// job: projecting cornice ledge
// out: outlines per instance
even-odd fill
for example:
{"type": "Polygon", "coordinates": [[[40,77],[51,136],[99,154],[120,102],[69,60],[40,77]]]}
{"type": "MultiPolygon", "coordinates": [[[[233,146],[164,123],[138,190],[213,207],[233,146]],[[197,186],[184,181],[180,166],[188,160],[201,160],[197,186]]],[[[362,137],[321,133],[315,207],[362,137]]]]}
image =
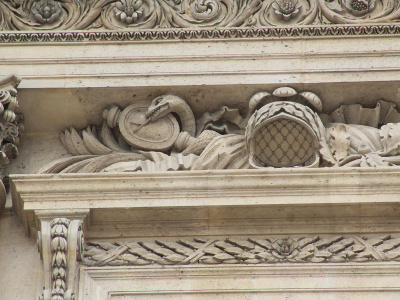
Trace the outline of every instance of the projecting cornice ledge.
{"type": "MultiPolygon", "coordinates": [[[[260,214],[280,208],[291,215],[291,222],[295,219],[315,218],[330,219],[347,218],[358,224],[361,219],[370,223],[381,217],[385,218],[388,228],[381,221],[379,227],[371,229],[368,224],[363,230],[393,232],[394,220],[398,219],[398,210],[400,199],[400,170],[396,167],[377,169],[318,169],[254,170],[142,173],[61,174],[55,175],[12,175],[13,205],[25,225],[27,230],[35,234],[39,218],[71,217],[78,214],[81,220],[90,214],[97,226],[101,226],[112,220],[124,222],[140,222],[140,218],[120,219],[121,213],[131,210],[138,212],[151,209],[166,213],[172,217],[174,222],[203,218],[233,218],[228,214],[236,212],[236,221],[247,218],[246,212],[256,208],[260,214]],[[205,209],[208,213],[207,217],[202,216],[205,209]],[[220,211],[213,217],[212,211],[220,211]]],[[[267,219],[277,217],[266,214],[262,218],[267,219]]],[[[313,228],[310,233],[325,230],[313,228]]],[[[358,230],[349,226],[351,233],[358,230]]],[[[90,221],[86,220],[86,226],[91,227],[90,221]]],[[[89,229],[86,236],[92,236],[89,229]]],[[[118,233],[112,231],[109,237],[118,233]]]]}

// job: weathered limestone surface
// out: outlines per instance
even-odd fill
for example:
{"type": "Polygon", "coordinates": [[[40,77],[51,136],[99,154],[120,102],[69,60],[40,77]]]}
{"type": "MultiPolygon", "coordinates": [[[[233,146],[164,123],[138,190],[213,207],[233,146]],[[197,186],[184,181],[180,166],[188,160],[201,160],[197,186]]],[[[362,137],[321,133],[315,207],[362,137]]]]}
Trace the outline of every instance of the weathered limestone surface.
{"type": "Polygon", "coordinates": [[[328,296],[349,298],[378,297],[385,290],[384,298],[395,299],[398,292],[396,282],[399,270],[398,184],[398,168],[378,169],[284,169],[267,172],[258,170],[154,173],[108,174],[13,175],[14,203],[26,231],[35,236],[41,226],[53,217],[66,216],[72,219],[78,218],[84,221],[86,246],[80,275],[79,290],[81,299],[106,299],[107,295],[117,298],[124,296],[133,298],[152,295],[173,297],[176,293],[186,293],[200,299],[206,295],[212,298],[217,293],[231,297],[233,292],[262,297],[279,294],[278,298],[286,293],[302,300],[318,292],[328,296]],[[136,278],[148,278],[152,284],[140,281],[136,278]],[[185,250],[181,243],[195,248],[185,250]],[[177,280],[174,272],[181,274],[177,280]],[[291,237],[287,241],[279,237],[291,237]],[[116,281],[109,278],[121,278],[116,281]]]}
{"type": "Polygon", "coordinates": [[[395,106],[400,104],[400,76],[399,3],[391,0],[323,1],[153,1],[82,1],[70,0],[61,2],[0,0],[0,76],[14,72],[23,79],[18,88],[18,112],[24,115],[26,128],[18,148],[19,156],[3,172],[11,178],[12,201],[9,196],[0,220],[0,298],[9,299],[99,299],[215,299],[269,298],[316,299],[398,299],[400,292],[398,285],[400,249],[398,144],[400,140],[395,106]],[[244,148],[247,139],[248,154],[262,156],[251,130],[264,124],[264,116],[284,102],[284,121],[300,132],[304,123],[311,140],[306,159],[292,159],[283,163],[275,159],[247,160],[246,168],[231,170],[199,170],[168,172],[132,172],[140,169],[117,164],[114,169],[100,168],[109,162],[105,152],[111,151],[114,159],[123,161],[120,146],[134,155],[146,155],[154,160],[172,157],[177,160],[171,169],[189,169],[190,165],[210,166],[190,158],[170,155],[171,150],[200,156],[210,139],[194,121],[225,106],[236,110],[235,119],[244,148]],[[157,148],[132,140],[138,126],[154,126],[164,100],[172,92],[187,104],[164,118],[172,119],[170,142],[157,148]],[[80,155],[98,155],[104,164],[89,164],[90,168],[80,163],[49,168],[49,162],[75,160],[80,155]],[[90,125],[92,136],[107,130],[113,134],[100,137],[106,148],[96,145],[86,154],[82,145],[92,147],[95,140],[84,141],[83,132],[90,125]],[[258,113],[249,109],[254,98],[265,98],[258,92],[273,94],[281,100],[260,104],[258,113]],[[334,122],[333,128],[324,121],[322,131],[317,118],[329,118],[337,110],[342,110],[343,120],[334,122]],[[129,109],[137,105],[143,109],[140,122],[129,124],[129,109]],[[393,107],[387,123],[380,109],[381,102],[393,107]],[[226,12],[240,4],[248,8],[234,16],[226,12]],[[320,166],[316,169],[294,168],[274,169],[270,166],[320,166]],[[322,132],[326,134],[327,152],[322,153],[322,132]],[[352,121],[358,117],[364,121],[360,131],[352,121]],[[324,156],[331,152],[331,169],[324,156]],[[148,9],[151,3],[158,5],[154,10],[148,9]],[[294,90],[298,98],[290,100],[294,90]],[[158,150],[164,154],[147,153],[158,150]]]}
{"type": "Polygon", "coordinates": [[[38,255],[36,243],[35,239],[30,238],[26,236],[23,226],[16,215],[9,210],[1,214],[0,219],[0,273],[1,299],[35,299],[42,292],[43,284],[43,274],[41,266],[42,264],[38,255]]]}
{"type": "Polygon", "coordinates": [[[161,269],[141,267],[127,269],[113,268],[91,268],[83,269],[81,273],[82,284],[86,289],[81,289],[80,294],[85,299],[106,299],[107,295],[113,299],[153,299],[159,297],[165,299],[242,299],[246,297],[253,299],[307,299],[321,299],[321,294],[326,299],[397,299],[399,291],[396,279],[398,275],[398,268],[392,265],[354,266],[348,269],[342,267],[343,265],[338,264],[330,267],[312,265],[314,266],[285,265],[278,269],[274,266],[243,267],[227,266],[222,268],[202,267],[165,267],[161,269]],[[110,273],[116,280],[107,282],[103,276],[110,273]]]}
{"type": "Polygon", "coordinates": [[[11,70],[24,78],[20,88],[74,88],[97,87],[137,87],[148,86],[157,87],[211,85],[244,85],[289,84],[365,82],[394,82],[399,71],[399,42],[396,36],[389,35],[382,40],[381,36],[368,35],[363,37],[351,36],[326,38],[320,37],[311,37],[259,39],[180,40],[176,41],[151,42],[130,41],[123,44],[104,41],[88,46],[87,42],[78,42],[65,47],[52,43],[4,43],[0,44],[3,62],[0,66],[0,74],[8,74],[11,70]]]}

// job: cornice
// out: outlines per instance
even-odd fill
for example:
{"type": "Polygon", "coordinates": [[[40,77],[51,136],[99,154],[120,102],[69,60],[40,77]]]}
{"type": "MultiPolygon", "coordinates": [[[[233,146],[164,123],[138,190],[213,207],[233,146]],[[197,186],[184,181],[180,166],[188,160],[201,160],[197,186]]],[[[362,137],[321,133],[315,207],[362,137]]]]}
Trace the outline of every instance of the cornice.
{"type": "Polygon", "coordinates": [[[151,172],[127,173],[70,174],[10,175],[15,201],[22,201],[16,206],[28,210],[52,209],[57,202],[57,209],[69,208],[84,209],[93,207],[93,202],[98,202],[97,208],[125,208],[182,206],[193,207],[197,206],[244,205],[258,205],[333,204],[350,204],[360,202],[366,203],[370,202],[395,203],[400,200],[400,188],[398,184],[400,172],[398,167],[383,167],[379,169],[322,168],[318,169],[303,168],[268,170],[231,170],[151,172]]]}
{"type": "Polygon", "coordinates": [[[362,229],[371,232],[396,232],[398,216],[397,212],[400,192],[398,184],[400,172],[397,167],[378,169],[323,169],[251,170],[195,171],[181,172],[143,173],[58,174],[54,175],[11,175],[12,184],[13,206],[25,226],[26,230],[34,234],[38,225],[36,219],[44,212],[50,218],[60,216],[60,211],[73,216],[75,211],[90,211],[91,221],[85,224],[90,228],[86,235],[91,238],[111,238],[147,234],[156,236],[161,234],[176,235],[185,234],[181,227],[188,228],[200,235],[204,234],[204,223],[211,222],[215,228],[215,234],[228,234],[234,227],[243,234],[253,234],[261,225],[273,232],[283,234],[292,232],[329,233],[332,227],[341,232],[357,232],[362,229]],[[258,217],[252,219],[250,224],[247,216],[256,213],[258,217]],[[109,227],[110,222],[117,224],[119,231],[109,227]],[[372,222],[379,222],[380,227],[368,226],[372,222]],[[291,218],[291,223],[282,222],[282,218],[291,218]],[[215,226],[223,220],[225,225],[215,226]],[[158,224],[149,226],[149,222],[158,224]]]}

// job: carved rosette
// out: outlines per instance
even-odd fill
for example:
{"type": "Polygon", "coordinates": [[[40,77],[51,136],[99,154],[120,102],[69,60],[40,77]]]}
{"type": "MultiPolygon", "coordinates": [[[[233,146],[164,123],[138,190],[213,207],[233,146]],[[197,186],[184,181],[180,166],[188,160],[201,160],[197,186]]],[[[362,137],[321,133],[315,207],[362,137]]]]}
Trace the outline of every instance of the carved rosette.
{"type": "Polygon", "coordinates": [[[76,266],[76,262],[82,260],[83,250],[83,235],[81,222],[76,220],[72,221],[66,218],[55,218],[50,223],[46,222],[42,222],[42,231],[38,233],[38,247],[45,266],[45,280],[45,289],[39,300],[75,300],[74,287],[75,274],[76,266]]]}
{"type": "Polygon", "coordinates": [[[51,24],[53,23],[61,17],[63,11],[60,3],[54,0],[34,0],[36,1],[32,3],[31,11],[34,20],[41,24],[51,24]]]}
{"type": "Polygon", "coordinates": [[[284,20],[284,21],[288,21],[295,17],[299,14],[302,7],[302,4],[298,2],[300,1],[288,0],[280,0],[273,2],[272,6],[277,17],[284,20]]]}
{"type": "Polygon", "coordinates": [[[335,1],[319,0],[319,6],[321,11],[322,21],[335,24],[343,24],[347,23],[354,24],[387,22],[392,20],[397,21],[400,16],[400,5],[399,1],[393,0],[375,1],[377,0],[343,0],[335,1]]]}
{"type": "Polygon", "coordinates": [[[143,14],[143,2],[140,0],[122,0],[116,2],[114,10],[115,10],[115,16],[121,21],[127,24],[130,24],[135,23],[140,19],[143,14]]]}
{"type": "Polygon", "coordinates": [[[4,179],[6,175],[5,169],[12,159],[16,158],[18,154],[17,143],[18,145],[22,130],[24,129],[23,120],[23,115],[14,113],[18,106],[17,93],[17,88],[21,80],[22,79],[13,74],[0,79],[0,181],[1,179],[0,188],[0,211],[4,207],[5,201],[5,194],[4,179]]]}
{"type": "Polygon", "coordinates": [[[344,4],[347,10],[351,13],[356,16],[362,16],[374,10],[376,6],[376,0],[345,0],[344,4]]]}
{"type": "Polygon", "coordinates": [[[25,1],[15,0],[0,1],[0,30],[49,30],[115,29],[132,28],[143,29],[166,28],[190,28],[207,27],[211,28],[248,27],[299,25],[316,25],[357,23],[362,24],[390,22],[397,22],[400,17],[400,3],[395,0],[337,0],[333,1],[323,0],[246,0],[242,1],[230,0],[108,0],[29,0],[25,1]]]}

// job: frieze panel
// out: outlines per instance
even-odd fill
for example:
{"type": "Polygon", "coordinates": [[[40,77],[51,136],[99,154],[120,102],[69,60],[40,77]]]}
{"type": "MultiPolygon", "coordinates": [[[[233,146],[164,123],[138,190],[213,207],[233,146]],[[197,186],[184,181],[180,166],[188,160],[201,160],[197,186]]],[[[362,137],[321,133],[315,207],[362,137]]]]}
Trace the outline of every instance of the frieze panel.
{"type": "Polygon", "coordinates": [[[157,97],[150,103],[134,103],[123,109],[117,106],[106,108],[103,112],[103,124],[100,129],[90,125],[82,130],[71,128],[61,133],[61,142],[72,156],[55,161],[41,169],[39,173],[75,173],[189,170],[276,168],[299,167],[362,167],[395,166],[400,164],[400,115],[395,104],[380,99],[374,108],[365,108],[358,104],[342,105],[329,114],[323,112],[323,102],[319,96],[309,91],[298,92],[290,87],[280,87],[271,92],[259,92],[253,95],[249,101],[247,114],[243,115],[237,108],[222,107],[216,111],[204,113],[201,117],[196,119],[191,108],[183,98],[173,94],[168,94],[157,97]]]}
{"type": "Polygon", "coordinates": [[[346,236],[318,237],[320,236],[304,237],[266,238],[250,238],[204,239],[200,238],[188,239],[181,239],[177,241],[162,241],[164,240],[121,242],[90,242],[85,245],[85,250],[83,264],[90,266],[123,266],[127,265],[138,266],[154,264],[163,265],[208,264],[263,264],[286,263],[332,263],[400,261],[400,238],[388,235],[374,237],[346,236]]]}
{"type": "Polygon", "coordinates": [[[363,24],[397,22],[400,17],[400,2],[392,0],[264,0],[144,0],[97,0],[93,1],[85,0],[6,0],[0,2],[0,29],[5,31],[14,30],[26,31],[31,30],[90,30],[105,29],[109,30],[124,29],[186,28],[215,28],[281,26],[340,24],[363,24]]]}

